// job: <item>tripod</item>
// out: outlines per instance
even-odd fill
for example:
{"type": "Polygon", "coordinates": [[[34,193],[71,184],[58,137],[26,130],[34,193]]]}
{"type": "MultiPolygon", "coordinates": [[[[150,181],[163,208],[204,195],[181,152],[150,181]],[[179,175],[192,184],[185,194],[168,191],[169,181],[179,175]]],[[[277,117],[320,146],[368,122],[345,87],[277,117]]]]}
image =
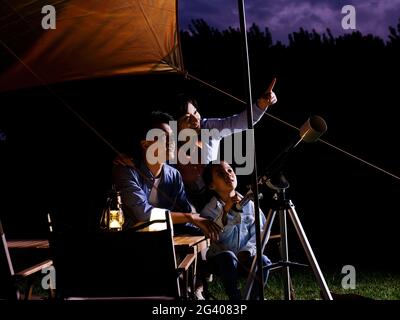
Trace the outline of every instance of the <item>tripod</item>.
{"type": "MultiPolygon", "coordinates": [[[[261,178],[261,182],[265,184],[276,192],[273,197],[274,202],[269,211],[262,233],[262,238],[261,242],[263,251],[270,237],[271,229],[277,213],[279,217],[281,243],[280,247],[281,261],[277,262],[265,267],[270,270],[281,268],[283,277],[284,294],[285,300],[291,300],[292,296],[291,294],[292,288],[290,274],[290,266],[308,266],[300,263],[293,262],[289,260],[287,232],[287,216],[289,216],[295,228],[300,241],[305,252],[321,291],[324,300],[333,300],[330,292],[320,268],[298,216],[296,212],[295,207],[292,201],[286,197],[286,190],[290,185],[281,173],[278,183],[272,183],[271,179],[261,178]]],[[[249,299],[254,280],[254,275],[256,271],[256,258],[254,258],[246,284],[244,298],[249,299]]]]}

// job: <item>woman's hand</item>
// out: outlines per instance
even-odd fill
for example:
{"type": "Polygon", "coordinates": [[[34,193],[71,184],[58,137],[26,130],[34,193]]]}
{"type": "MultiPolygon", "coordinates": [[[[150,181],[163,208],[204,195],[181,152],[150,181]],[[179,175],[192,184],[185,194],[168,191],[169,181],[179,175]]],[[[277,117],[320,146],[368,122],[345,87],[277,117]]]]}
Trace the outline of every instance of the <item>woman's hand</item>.
{"type": "Polygon", "coordinates": [[[260,109],[264,110],[277,102],[277,98],[274,92],[265,92],[257,101],[257,105],[260,109]]]}
{"type": "Polygon", "coordinates": [[[274,92],[272,91],[274,86],[276,82],[276,78],[274,78],[268,88],[265,92],[257,101],[257,105],[260,109],[264,110],[268,108],[269,106],[274,104],[277,102],[277,98],[274,92]]]}

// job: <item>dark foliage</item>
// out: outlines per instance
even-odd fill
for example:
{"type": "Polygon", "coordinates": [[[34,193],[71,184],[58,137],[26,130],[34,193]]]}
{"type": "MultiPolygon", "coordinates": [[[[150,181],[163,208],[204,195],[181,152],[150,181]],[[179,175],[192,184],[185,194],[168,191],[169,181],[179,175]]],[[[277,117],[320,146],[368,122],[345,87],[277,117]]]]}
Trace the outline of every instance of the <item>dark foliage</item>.
{"type": "MultiPolygon", "coordinates": [[[[322,34],[302,29],[290,34],[288,44],[274,41],[269,29],[262,30],[254,24],[248,31],[253,93],[255,98],[265,90],[273,77],[278,77],[275,89],[279,102],[268,112],[299,127],[311,114],[318,114],[327,121],[328,131],[323,138],[348,151],[399,175],[398,128],[397,113],[399,105],[400,43],[400,20],[398,26],[389,28],[389,41],[357,32],[336,37],[328,30],[322,34]]],[[[110,182],[109,177],[114,153],[43,88],[1,94],[0,129],[8,139],[0,140],[1,200],[1,217],[8,230],[20,237],[30,234],[43,235],[46,231],[46,212],[58,212],[71,224],[96,227],[110,182]]],[[[290,193],[316,254],[322,261],[338,267],[349,264],[377,267],[398,268],[398,263],[387,259],[397,251],[399,218],[395,201],[399,195],[399,181],[321,143],[301,146],[291,155],[285,173],[291,185],[290,193]]],[[[128,151],[131,146],[131,138],[141,125],[144,112],[154,108],[169,111],[178,93],[185,92],[197,98],[203,116],[223,116],[244,110],[243,105],[193,80],[186,80],[177,75],[119,77],[72,82],[54,86],[53,90],[78,112],[121,151],[128,151]]],[[[240,34],[237,29],[217,30],[202,20],[195,20],[188,31],[180,33],[185,65],[188,72],[240,98],[244,99],[240,34]]],[[[264,115],[256,128],[256,147],[259,172],[296,136],[296,131],[264,115]]],[[[299,245],[291,229],[290,247],[303,259],[299,245]]],[[[269,204],[269,194],[266,189],[262,207],[267,212],[269,204]]],[[[248,177],[240,177],[242,187],[249,181],[248,177]]]]}

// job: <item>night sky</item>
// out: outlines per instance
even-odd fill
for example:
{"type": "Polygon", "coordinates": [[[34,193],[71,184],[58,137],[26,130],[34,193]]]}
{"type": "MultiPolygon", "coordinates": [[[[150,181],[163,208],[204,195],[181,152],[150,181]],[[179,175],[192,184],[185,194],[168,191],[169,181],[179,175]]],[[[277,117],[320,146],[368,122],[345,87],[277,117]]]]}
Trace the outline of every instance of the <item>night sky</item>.
{"type": "MultiPolygon", "coordinates": [[[[342,30],[341,22],[344,15],[340,12],[344,5],[353,5],[356,9],[356,29],[364,34],[371,33],[387,40],[388,34],[388,26],[396,26],[400,15],[400,0],[245,0],[247,21],[249,26],[254,22],[262,28],[268,27],[272,34],[274,42],[279,40],[286,43],[290,32],[298,31],[300,27],[310,30],[314,29],[318,32],[323,32],[329,27],[334,35],[339,35],[354,30],[342,30]]],[[[230,26],[235,27],[239,26],[236,0],[179,0],[180,29],[186,29],[192,19],[203,18],[212,26],[224,29],[230,26]]]]}

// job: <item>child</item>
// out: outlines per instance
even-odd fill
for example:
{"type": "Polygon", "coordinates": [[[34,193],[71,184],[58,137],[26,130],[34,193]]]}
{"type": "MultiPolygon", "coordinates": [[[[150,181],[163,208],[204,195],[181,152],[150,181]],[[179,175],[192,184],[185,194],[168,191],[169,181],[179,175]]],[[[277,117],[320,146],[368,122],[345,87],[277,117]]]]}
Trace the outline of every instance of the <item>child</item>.
{"type": "MultiPolygon", "coordinates": [[[[213,242],[210,247],[207,253],[207,260],[212,272],[219,276],[223,283],[226,292],[230,300],[237,300],[242,298],[238,286],[238,275],[243,273],[247,276],[256,252],[254,205],[253,201],[249,201],[240,212],[234,210],[234,205],[239,202],[242,196],[236,192],[237,182],[236,176],[232,168],[228,163],[222,161],[218,164],[209,163],[204,170],[203,177],[206,186],[216,194],[201,212],[201,216],[210,219],[223,226],[223,230],[219,233],[219,240],[213,242]]],[[[251,294],[251,298],[257,298],[258,292],[257,286],[253,284],[253,289],[251,294]]],[[[263,265],[266,266],[271,263],[267,256],[263,255],[263,265]]],[[[265,222],[265,218],[260,209],[261,223],[261,227],[265,222]]],[[[264,281],[266,282],[268,275],[268,270],[264,268],[264,281]]]]}

